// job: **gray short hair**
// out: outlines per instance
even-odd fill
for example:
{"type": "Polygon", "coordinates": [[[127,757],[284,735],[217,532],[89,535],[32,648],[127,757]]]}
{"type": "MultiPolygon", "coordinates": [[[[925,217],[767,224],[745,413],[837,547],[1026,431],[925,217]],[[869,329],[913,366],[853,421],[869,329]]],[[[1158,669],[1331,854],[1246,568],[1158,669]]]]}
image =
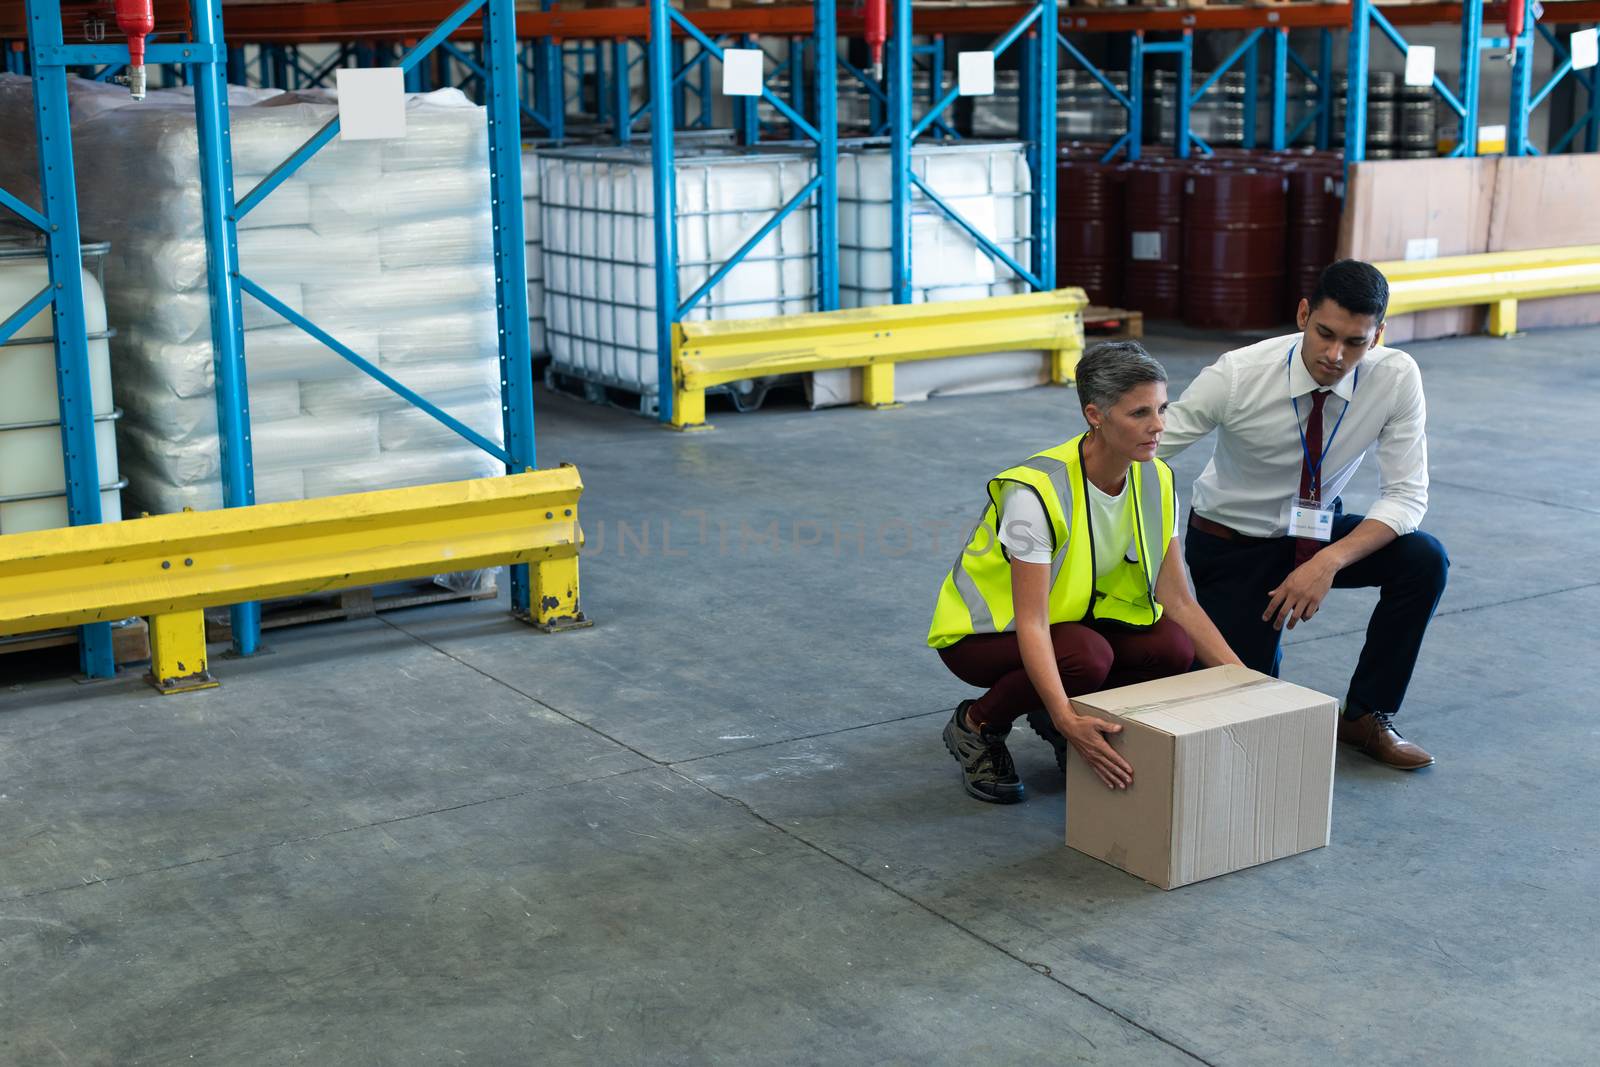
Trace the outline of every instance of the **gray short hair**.
{"type": "Polygon", "coordinates": [[[1156,360],[1135,340],[1101,342],[1087,349],[1079,360],[1076,370],[1076,383],[1082,407],[1093,404],[1102,411],[1110,410],[1132,387],[1149,382],[1167,382],[1168,376],[1162,365],[1156,360]]]}

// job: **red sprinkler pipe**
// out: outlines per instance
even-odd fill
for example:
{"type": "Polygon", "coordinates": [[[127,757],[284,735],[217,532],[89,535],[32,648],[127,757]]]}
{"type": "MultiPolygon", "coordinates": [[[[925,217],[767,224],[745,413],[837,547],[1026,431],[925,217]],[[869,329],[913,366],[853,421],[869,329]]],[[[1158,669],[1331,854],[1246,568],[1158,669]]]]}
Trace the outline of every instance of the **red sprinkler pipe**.
{"type": "Polygon", "coordinates": [[[1526,5],[1525,0],[1510,0],[1507,6],[1505,23],[1509,39],[1510,38],[1512,54],[1516,52],[1517,42],[1524,30],[1526,5]]]}
{"type": "Polygon", "coordinates": [[[115,16],[119,31],[126,35],[130,58],[127,75],[127,81],[132,99],[141,100],[146,96],[145,50],[145,37],[154,31],[153,0],[115,0],[115,16]]]}
{"type": "Polygon", "coordinates": [[[869,48],[874,77],[881,80],[883,51],[887,36],[887,0],[863,0],[864,10],[864,38],[869,48]]]}

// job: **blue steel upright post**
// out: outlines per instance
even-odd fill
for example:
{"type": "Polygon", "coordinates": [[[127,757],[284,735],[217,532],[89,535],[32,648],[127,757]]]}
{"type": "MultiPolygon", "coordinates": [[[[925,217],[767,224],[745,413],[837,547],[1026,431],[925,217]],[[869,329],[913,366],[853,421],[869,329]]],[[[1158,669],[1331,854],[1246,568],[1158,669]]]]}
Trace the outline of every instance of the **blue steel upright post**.
{"type": "Polygon", "coordinates": [[[626,38],[617,38],[612,45],[614,75],[611,86],[614,96],[612,103],[615,119],[615,136],[619,144],[631,143],[632,113],[630,82],[630,63],[628,57],[628,43],[626,38]]]}
{"type": "MultiPolygon", "coordinates": [[[[565,69],[561,43],[547,36],[539,39],[537,50],[537,71],[542,93],[534,106],[546,117],[548,134],[552,139],[561,140],[564,136],[564,126],[566,106],[565,95],[565,69]]],[[[541,0],[541,10],[548,11],[553,8],[553,0],[541,0]]]]}
{"type": "MultiPolygon", "coordinates": [[[[759,108],[759,98],[752,96],[740,96],[734,102],[735,122],[740,144],[748,146],[757,144],[760,139],[759,108]]],[[[739,38],[738,48],[760,51],[757,38],[750,35],[744,35],[739,38]]],[[[710,101],[703,99],[700,104],[702,113],[710,109],[710,101]]],[[[762,52],[761,58],[764,79],[765,56],[762,52]]],[[[686,114],[681,109],[678,114],[686,114]]]]}
{"type": "MultiPolygon", "coordinates": [[[[1318,150],[1326,151],[1332,143],[1332,94],[1334,73],[1333,60],[1333,36],[1331,30],[1324,28],[1319,33],[1318,67],[1316,136],[1315,145],[1318,150]]],[[[1475,1],[1467,0],[1469,6],[1475,1]]]]}
{"type": "MultiPolygon", "coordinates": [[[[503,418],[508,474],[536,468],[532,359],[529,339],[521,158],[521,109],[514,0],[487,0],[483,17],[483,31],[491,193],[503,418]]],[[[510,568],[511,611],[522,619],[532,618],[529,565],[519,564],[510,568]]]]}
{"type": "MultiPolygon", "coordinates": [[[[1247,149],[1257,148],[1257,96],[1259,88],[1259,39],[1248,44],[1244,59],[1244,71],[1245,91],[1243,101],[1243,132],[1241,147],[1247,149]]],[[[1275,82],[1273,91],[1276,96],[1277,86],[1275,82]]]]}
{"type": "Polygon", "coordinates": [[[652,180],[654,214],[653,225],[656,252],[655,295],[657,305],[658,417],[664,423],[671,424],[673,403],[673,328],[678,299],[675,238],[674,161],[674,131],[676,119],[673,86],[672,37],[667,0],[649,0],[648,72],[651,113],[652,180]]]}
{"type": "Polygon", "coordinates": [[[1524,20],[1521,35],[1509,42],[1513,57],[1508,120],[1505,152],[1509,157],[1531,154],[1528,139],[1530,110],[1530,98],[1535,36],[1535,14],[1531,0],[1509,0],[1514,4],[1522,4],[1524,8],[1524,20]]]}
{"type": "Polygon", "coordinates": [[[836,310],[839,306],[838,188],[837,101],[837,38],[835,0],[816,0],[814,25],[816,120],[819,133],[817,166],[821,184],[817,200],[818,310],[836,310]]]}
{"type": "Polygon", "coordinates": [[[1363,161],[1366,135],[1367,83],[1370,54],[1371,0],[1353,0],[1351,7],[1352,23],[1348,46],[1345,145],[1346,164],[1363,161]]]}
{"type": "MultiPolygon", "coordinates": [[[[195,64],[194,81],[202,211],[207,247],[210,312],[221,459],[223,506],[240,507],[256,503],[245,360],[225,63],[222,55],[195,64]]],[[[221,51],[223,40],[221,0],[191,0],[194,42],[202,50],[221,51]]],[[[259,650],[260,605],[249,603],[231,607],[233,649],[238,655],[251,655],[259,650]]]]}
{"type": "Polygon", "coordinates": [[[1271,111],[1271,147],[1273,151],[1283,151],[1287,146],[1286,130],[1287,116],[1288,31],[1280,28],[1272,32],[1272,88],[1271,111]]]}
{"type": "Polygon", "coordinates": [[[1188,158],[1191,150],[1191,99],[1193,45],[1192,31],[1184,30],[1181,34],[1178,52],[1179,59],[1178,84],[1176,95],[1177,105],[1175,140],[1175,153],[1178,158],[1188,158]]]}
{"type": "Polygon", "coordinates": [[[1056,39],[1059,17],[1057,0],[1039,0],[1041,15],[1032,39],[1037,43],[1033,73],[1037,83],[1031,87],[1036,102],[1035,111],[1034,193],[1031,204],[1034,250],[1034,271],[1045,290],[1054,290],[1056,282],[1056,253],[1055,214],[1056,208],[1058,83],[1057,66],[1059,52],[1056,39]]]}
{"type": "Polygon", "coordinates": [[[1140,161],[1142,154],[1144,90],[1144,50],[1145,40],[1143,31],[1136,31],[1130,38],[1128,95],[1131,105],[1128,109],[1128,134],[1127,157],[1130,161],[1140,161]]]}
{"type": "MultiPolygon", "coordinates": [[[[82,278],[81,251],[62,22],[59,0],[28,0],[35,112],[41,179],[43,219],[28,219],[43,230],[46,240],[60,420],[69,521],[74,527],[102,522],[100,485],[82,278]]],[[[90,677],[112,677],[116,671],[109,623],[96,623],[79,629],[80,668],[90,677]]]]}
{"type": "Polygon", "coordinates": [[[1462,7],[1461,100],[1464,112],[1458,138],[1459,154],[1470,157],[1477,156],[1479,109],[1479,89],[1481,77],[1482,50],[1483,0],[1463,0],[1462,7]]]}
{"type": "Polygon", "coordinates": [[[890,115],[891,158],[891,275],[892,299],[895,304],[910,304],[912,270],[911,225],[912,70],[912,0],[895,0],[889,53],[888,104],[890,115]]]}

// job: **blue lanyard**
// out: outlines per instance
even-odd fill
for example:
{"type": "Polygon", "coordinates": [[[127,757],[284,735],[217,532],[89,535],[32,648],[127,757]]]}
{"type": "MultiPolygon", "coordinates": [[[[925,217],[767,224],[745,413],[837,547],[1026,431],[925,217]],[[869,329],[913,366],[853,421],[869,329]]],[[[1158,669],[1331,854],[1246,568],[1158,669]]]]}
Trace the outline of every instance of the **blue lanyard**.
{"type": "MultiPolygon", "coordinates": [[[[1300,420],[1297,397],[1291,397],[1304,458],[1310,473],[1311,483],[1320,490],[1320,469],[1332,447],[1343,420],[1349,409],[1351,401],[1347,400],[1322,451],[1313,464],[1305,432],[1300,420]]],[[[1296,346],[1291,346],[1286,364],[1286,375],[1290,370],[1296,346]]],[[[1360,366],[1355,369],[1352,390],[1352,397],[1359,384],[1360,366]]]]}

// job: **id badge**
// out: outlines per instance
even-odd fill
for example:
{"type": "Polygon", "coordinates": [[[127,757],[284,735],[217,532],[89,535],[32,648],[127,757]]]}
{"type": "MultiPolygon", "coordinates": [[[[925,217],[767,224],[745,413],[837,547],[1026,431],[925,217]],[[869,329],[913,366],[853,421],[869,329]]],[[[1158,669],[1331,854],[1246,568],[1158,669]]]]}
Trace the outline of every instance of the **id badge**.
{"type": "Polygon", "coordinates": [[[1302,499],[1293,499],[1289,508],[1288,536],[1324,542],[1330,542],[1333,528],[1334,510],[1330,507],[1326,507],[1320,502],[1302,499]]]}

